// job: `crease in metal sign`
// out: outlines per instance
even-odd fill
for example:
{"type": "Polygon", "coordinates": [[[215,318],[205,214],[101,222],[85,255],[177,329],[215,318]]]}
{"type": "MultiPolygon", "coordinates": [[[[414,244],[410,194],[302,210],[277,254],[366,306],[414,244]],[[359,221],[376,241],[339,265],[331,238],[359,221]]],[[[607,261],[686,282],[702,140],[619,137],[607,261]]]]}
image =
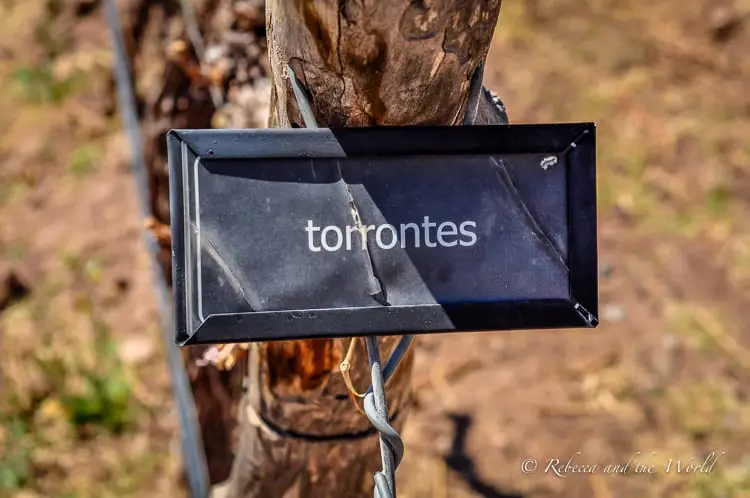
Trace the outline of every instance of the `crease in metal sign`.
{"type": "Polygon", "coordinates": [[[595,126],[589,123],[555,125],[521,125],[462,127],[411,127],[328,130],[187,130],[170,132],[169,139],[177,342],[183,344],[400,333],[537,328],[592,327],[597,325],[597,279],[595,157],[595,126]]]}

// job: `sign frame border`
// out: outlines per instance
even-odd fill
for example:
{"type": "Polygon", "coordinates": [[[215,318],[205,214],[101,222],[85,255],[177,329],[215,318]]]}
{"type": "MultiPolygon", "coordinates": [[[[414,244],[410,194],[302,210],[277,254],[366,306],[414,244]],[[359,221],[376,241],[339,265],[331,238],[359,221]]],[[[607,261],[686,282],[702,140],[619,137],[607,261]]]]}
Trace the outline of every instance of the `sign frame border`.
{"type": "Polygon", "coordinates": [[[399,334],[564,328],[595,328],[598,324],[598,268],[596,186],[596,124],[591,122],[578,123],[457,126],[402,126],[363,128],[170,130],[167,134],[175,324],[175,342],[180,346],[207,344],[399,334]],[[525,153],[566,155],[567,174],[569,298],[528,300],[301,310],[268,311],[209,315],[195,331],[188,330],[189,301],[184,284],[186,276],[184,165],[203,159],[248,159],[259,158],[312,159],[366,156],[401,156],[433,154],[520,154],[525,153]]]}

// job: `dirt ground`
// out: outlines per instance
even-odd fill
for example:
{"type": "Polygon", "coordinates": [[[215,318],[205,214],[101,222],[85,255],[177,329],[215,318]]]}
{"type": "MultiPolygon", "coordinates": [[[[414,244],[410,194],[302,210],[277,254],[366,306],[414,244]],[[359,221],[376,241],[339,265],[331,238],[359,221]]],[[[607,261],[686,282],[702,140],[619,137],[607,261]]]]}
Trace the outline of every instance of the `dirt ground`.
{"type": "MultiPolygon", "coordinates": [[[[595,331],[553,331],[429,336],[418,347],[414,380],[418,401],[404,432],[407,453],[398,473],[400,497],[690,497],[750,497],[750,197],[750,59],[750,1],[529,0],[504,2],[484,81],[503,98],[512,122],[597,121],[602,323],[595,331]],[[702,464],[712,454],[719,459],[697,472],[684,472],[687,462],[702,464]],[[628,472],[613,471],[629,462],[628,472]]],[[[102,15],[81,16],[93,1],[0,0],[0,352],[0,497],[183,496],[175,438],[177,427],[132,178],[127,167],[127,146],[108,84],[113,61],[102,15]]]]}

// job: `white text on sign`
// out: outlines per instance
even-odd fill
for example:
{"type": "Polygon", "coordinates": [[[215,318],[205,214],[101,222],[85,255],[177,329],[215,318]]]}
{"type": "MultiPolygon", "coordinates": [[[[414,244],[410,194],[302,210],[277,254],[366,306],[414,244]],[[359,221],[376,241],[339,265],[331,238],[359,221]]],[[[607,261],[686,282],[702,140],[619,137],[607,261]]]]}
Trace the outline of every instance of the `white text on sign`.
{"type": "Polygon", "coordinates": [[[357,236],[361,237],[361,249],[367,247],[368,240],[373,240],[380,249],[388,250],[397,247],[404,249],[411,247],[420,248],[450,247],[461,246],[467,247],[475,245],[477,241],[476,228],[476,221],[467,221],[456,223],[449,221],[438,223],[430,220],[429,216],[425,216],[422,223],[402,223],[397,227],[390,224],[374,225],[346,226],[342,228],[332,225],[322,227],[316,226],[312,220],[308,220],[305,230],[308,235],[308,247],[311,252],[319,252],[323,250],[330,252],[338,251],[343,248],[348,251],[352,251],[352,242],[357,236]]]}

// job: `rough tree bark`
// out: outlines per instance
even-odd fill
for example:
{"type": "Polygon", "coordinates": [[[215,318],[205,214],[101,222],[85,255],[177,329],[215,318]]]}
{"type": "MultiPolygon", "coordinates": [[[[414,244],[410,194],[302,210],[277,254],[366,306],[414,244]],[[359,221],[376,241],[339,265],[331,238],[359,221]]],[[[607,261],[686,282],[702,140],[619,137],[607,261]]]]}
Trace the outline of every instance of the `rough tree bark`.
{"type": "MultiPolygon", "coordinates": [[[[141,122],[153,217],[146,223],[156,234],[161,244],[159,258],[165,276],[171,282],[171,243],[169,235],[169,193],[165,134],[172,128],[261,127],[266,126],[269,86],[265,39],[264,0],[192,0],[206,52],[201,62],[188,36],[180,0],[120,0],[123,23],[141,109],[141,122]],[[218,110],[211,98],[210,84],[220,88],[224,100],[218,110]]],[[[221,370],[214,365],[198,366],[197,361],[202,357],[207,347],[189,347],[182,351],[196,406],[211,483],[226,481],[231,469],[237,438],[236,433],[238,405],[242,397],[242,369],[221,370]]]]}
{"type": "MultiPolygon", "coordinates": [[[[325,0],[312,1],[268,0],[265,12],[272,82],[270,127],[304,127],[286,69],[289,64],[308,93],[319,127],[421,124],[460,124],[465,112],[472,75],[487,54],[500,9],[500,0],[447,0],[406,2],[399,0],[325,0]]],[[[340,340],[314,340],[266,344],[255,348],[249,360],[250,390],[241,413],[240,443],[230,478],[220,493],[230,498],[372,496],[372,473],[380,467],[377,437],[356,437],[348,441],[326,439],[367,433],[370,422],[350,405],[345,385],[337,369],[347,342],[340,340]],[[308,437],[291,437],[290,432],[308,437]]],[[[387,391],[389,406],[397,430],[402,426],[409,408],[412,358],[409,354],[387,391]]],[[[479,123],[502,123],[506,119],[485,91],[479,109],[479,123]]],[[[352,373],[353,382],[363,391],[369,383],[366,356],[361,353],[352,373]]],[[[380,340],[386,358],[399,338],[393,337],[380,340]]]]}
{"type": "MultiPolygon", "coordinates": [[[[200,62],[186,32],[178,0],[122,0],[126,4],[132,61],[143,107],[142,118],[154,217],[149,224],[162,240],[161,262],[167,277],[171,278],[168,187],[164,134],[171,128],[250,127],[264,126],[267,104],[259,104],[271,78],[269,127],[303,126],[285,69],[289,63],[312,98],[312,106],[320,126],[366,126],[412,124],[459,124],[464,115],[471,76],[487,53],[502,0],[268,0],[264,14],[262,0],[192,0],[207,49],[200,62]],[[212,84],[220,88],[224,103],[216,110],[208,87],[212,84]],[[265,58],[267,30],[269,57],[265,58]]],[[[380,467],[377,437],[371,434],[369,421],[352,406],[338,368],[348,341],[318,340],[271,343],[251,347],[248,359],[237,359],[249,368],[249,393],[241,400],[241,368],[223,372],[213,365],[196,365],[205,348],[195,347],[183,350],[196,402],[212,484],[217,484],[214,494],[234,498],[372,496],[372,473],[380,467]]],[[[412,355],[408,355],[388,388],[389,407],[397,430],[402,426],[409,408],[412,355]]],[[[482,92],[477,123],[506,123],[505,115],[487,92],[482,92]]],[[[361,391],[369,385],[366,355],[362,346],[355,357],[352,379],[361,391]]],[[[388,357],[398,338],[384,338],[381,342],[382,357],[388,357]]]]}
{"type": "Polygon", "coordinates": [[[271,127],[303,126],[286,73],[286,64],[290,65],[312,97],[312,105],[321,126],[364,126],[418,124],[458,124],[463,117],[471,76],[488,51],[500,9],[501,0],[384,1],[342,0],[297,1],[267,0],[267,31],[271,69],[273,74],[271,127]]]}

